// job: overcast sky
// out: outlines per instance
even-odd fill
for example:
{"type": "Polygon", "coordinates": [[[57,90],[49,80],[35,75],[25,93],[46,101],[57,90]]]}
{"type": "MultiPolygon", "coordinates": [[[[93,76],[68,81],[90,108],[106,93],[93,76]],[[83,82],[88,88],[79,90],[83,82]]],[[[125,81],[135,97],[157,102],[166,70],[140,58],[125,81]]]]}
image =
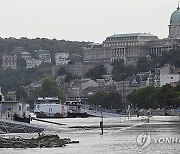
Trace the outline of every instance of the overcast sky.
{"type": "Polygon", "coordinates": [[[173,11],[177,9],[178,0],[0,0],[0,37],[14,37],[18,38],[23,37],[34,38],[38,37],[43,38],[55,38],[59,40],[63,39],[67,40],[78,41],[91,41],[101,43],[109,36],[114,34],[125,33],[143,32],[150,33],[156,35],[160,38],[164,38],[168,36],[168,28],[170,17],[173,11]]]}

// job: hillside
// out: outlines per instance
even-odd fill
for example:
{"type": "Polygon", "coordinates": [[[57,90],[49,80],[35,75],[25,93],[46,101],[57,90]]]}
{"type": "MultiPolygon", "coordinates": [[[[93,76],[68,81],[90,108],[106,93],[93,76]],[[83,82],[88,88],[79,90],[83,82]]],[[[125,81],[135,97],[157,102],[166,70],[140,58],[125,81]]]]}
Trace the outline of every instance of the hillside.
{"type": "Polygon", "coordinates": [[[26,38],[22,38],[18,39],[10,37],[11,38],[0,38],[0,53],[5,52],[5,51],[10,52],[14,50],[16,46],[17,47],[22,47],[27,51],[31,53],[35,51],[36,50],[42,49],[43,50],[47,50],[51,52],[49,53],[55,54],[53,53],[62,52],[67,52],[70,54],[77,53],[81,53],[82,51],[82,47],[87,46],[85,45],[89,42],[83,42],[71,41],[61,40],[42,38],[30,39],[26,38]]]}

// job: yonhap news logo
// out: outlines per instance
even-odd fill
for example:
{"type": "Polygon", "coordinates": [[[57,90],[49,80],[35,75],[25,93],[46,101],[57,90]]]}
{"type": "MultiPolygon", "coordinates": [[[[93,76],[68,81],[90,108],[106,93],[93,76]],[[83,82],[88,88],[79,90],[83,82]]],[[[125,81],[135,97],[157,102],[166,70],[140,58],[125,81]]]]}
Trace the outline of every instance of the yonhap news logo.
{"type": "Polygon", "coordinates": [[[138,146],[144,149],[145,148],[146,148],[151,144],[178,144],[179,147],[180,143],[180,136],[178,137],[174,136],[174,137],[151,137],[153,136],[149,133],[142,133],[138,135],[136,141],[138,146]]]}
{"type": "Polygon", "coordinates": [[[144,149],[145,148],[151,144],[151,135],[148,133],[141,133],[143,134],[139,134],[136,141],[137,141],[137,145],[144,149]]]}

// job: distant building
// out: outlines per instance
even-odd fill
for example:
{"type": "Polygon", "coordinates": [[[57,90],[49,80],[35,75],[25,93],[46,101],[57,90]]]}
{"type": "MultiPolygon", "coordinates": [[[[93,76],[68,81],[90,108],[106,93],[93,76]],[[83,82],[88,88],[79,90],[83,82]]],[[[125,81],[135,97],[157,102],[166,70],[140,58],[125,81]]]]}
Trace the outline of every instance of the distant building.
{"type": "Polygon", "coordinates": [[[156,73],[159,71],[155,70],[151,71],[153,70],[151,70],[148,75],[147,79],[146,86],[150,86],[159,87],[160,85],[160,80],[159,73],[156,73]]]}
{"type": "Polygon", "coordinates": [[[29,58],[30,59],[26,59],[26,68],[32,68],[36,66],[38,66],[43,62],[39,59],[29,58]]]}
{"type": "Polygon", "coordinates": [[[20,53],[20,54],[24,52],[26,52],[26,51],[23,47],[19,46],[20,47],[15,47],[14,50],[15,53],[20,53]]]}
{"type": "Polygon", "coordinates": [[[44,50],[43,50],[39,49],[41,50],[36,50],[34,51],[38,53],[36,54],[38,54],[41,61],[45,63],[51,63],[51,56],[49,52],[50,51],[44,50]]]}
{"type": "Polygon", "coordinates": [[[2,65],[3,69],[5,69],[9,67],[13,69],[17,69],[17,56],[15,55],[11,55],[3,54],[2,57],[2,65]]]}
{"type": "Polygon", "coordinates": [[[6,94],[6,98],[8,98],[8,99],[16,101],[16,92],[14,91],[10,91],[6,94]]]}
{"type": "Polygon", "coordinates": [[[28,52],[22,52],[21,55],[22,58],[26,60],[26,59],[30,59],[31,58],[31,54],[28,52]]]}
{"type": "Polygon", "coordinates": [[[160,68],[160,86],[164,86],[163,85],[175,83],[180,81],[180,69],[176,69],[175,67],[168,64],[160,68]]]}
{"type": "Polygon", "coordinates": [[[83,60],[83,59],[82,55],[78,54],[72,54],[70,59],[71,59],[72,64],[73,63],[82,62],[83,60]]]}
{"type": "Polygon", "coordinates": [[[4,98],[3,94],[1,93],[1,89],[0,92],[0,117],[1,119],[12,120],[18,120],[18,118],[27,118],[28,120],[29,116],[29,104],[20,103],[20,102],[14,100],[12,101],[5,101],[4,98]]]}
{"type": "Polygon", "coordinates": [[[69,58],[69,54],[67,53],[56,53],[55,56],[55,61],[56,65],[65,65],[69,63],[67,62],[71,61],[67,58],[69,58]]]}
{"type": "Polygon", "coordinates": [[[110,55],[108,58],[108,53],[107,55],[103,49],[103,45],[102,44],[92,43],[90,44],[89,44],[85,47],[83,48],[83,52],[84,62],[94,63],[97,62],[108,62],[110,61],[109,57],[110,59],[110,55]]]}
{"type": "Polygon", "coordinates": [[[90,44],[84,48],[83,47],[83,52],[84,62],[94,63],[99,62],[97,63],[102,63],[111,62],[115,60],[123,59],[126,64],[136,64],[138,58],[153,55],[161,56],[164,52],[170,51],[171,49],[175,49],[180,48],[180,10],[179,5],[177,9],[177,10],[173,12],[170,18],[169,33],[169,34],[168,38],[162,39],[158,39],[158,37],[154,35],[147,33],[141,33],[119,34],[115,34],[106,38],[106,39],[102,44],[98,44],[94,43],[90,44]]]}
{"type": "Polygon", "coordinates": [[[51,58],[50,54],[40,54],[39,57],[40,58],[42,62],[47,63],[51,63],[51,58]]]}

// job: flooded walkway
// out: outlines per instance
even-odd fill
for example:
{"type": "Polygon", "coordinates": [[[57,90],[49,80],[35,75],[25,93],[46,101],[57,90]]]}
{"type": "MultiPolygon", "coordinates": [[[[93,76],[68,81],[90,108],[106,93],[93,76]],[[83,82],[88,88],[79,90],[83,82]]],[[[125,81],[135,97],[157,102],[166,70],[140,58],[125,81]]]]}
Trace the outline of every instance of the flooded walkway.
{"type": "MultiPolygon", "coordinates": [[[[123,117],[104,118],[104,135],[100,135],[101,131],[99,127],[99,123],[100,119],[99,117],[89,118],[54,119],[50,119],[55,122],[67,124],[62,126],[46,124],[50,127],[54,127],[55,131],[45,133],[51,133],[58,134],[62,138],[70,138],[73,140],[78,140],[79,144],[72,145],[68,145],[63,148],[41,149],[37,148],[31,149],[3,149],[3,154],[8,154],[12,153],[17,154],[23,153],[28,154],[41,154],[45,153],[50,154],[60,154],[58,153],[67,154],[104,154],[108,153],[115,154],[120,154],[118,153],[127,154],[141,153],[158,154],[175,154],[180,152],[180,143],[176,143],[176,140],[180,139],[180,126],[179,117],[152,117],[149,123],[142,122],[140,116],[139,118],[135,117],[129,119],[128,121],[127,117],[123,117]],[[146,142],[140,137],[146,138],[146,142]]],[[[38,134],[20,134],[24,137],[32,137],[38,134]]],[[[39,121],[38,124],[42,124],[39,121]]],[[[2,151],[0,149],[0,154],[2,151]]]]}

